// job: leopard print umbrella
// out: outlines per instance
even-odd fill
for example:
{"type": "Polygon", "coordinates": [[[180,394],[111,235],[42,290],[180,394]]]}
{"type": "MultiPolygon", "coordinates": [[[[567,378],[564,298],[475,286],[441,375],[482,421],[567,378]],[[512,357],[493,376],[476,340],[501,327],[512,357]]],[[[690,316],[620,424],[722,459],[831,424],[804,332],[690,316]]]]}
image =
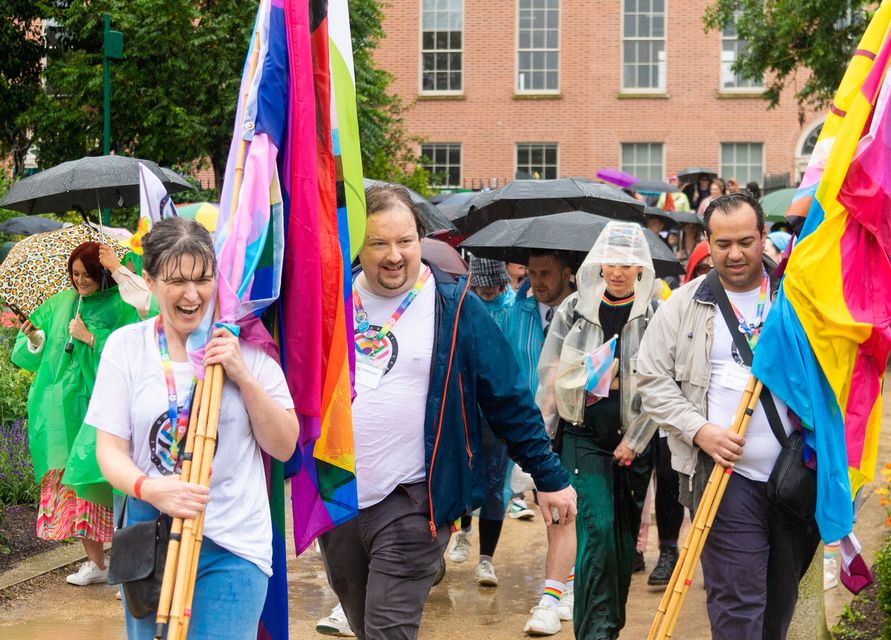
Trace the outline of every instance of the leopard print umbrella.
{"type": "MultiPolygon", "coordinates": [[[[16,243],[0,266],[0,298],[19,307],[28,316],[46,300],[53,295],[72,286],[68,276],[67,265],[70,254],[81,243],[90,241],[101,242],[102,237],[97,229],[86,224],[79,224],[49,232],[33,235],[16,243]]],[[[126,247],[106,234],[104,240],[121,259],[129,251],[126,247]]]]}

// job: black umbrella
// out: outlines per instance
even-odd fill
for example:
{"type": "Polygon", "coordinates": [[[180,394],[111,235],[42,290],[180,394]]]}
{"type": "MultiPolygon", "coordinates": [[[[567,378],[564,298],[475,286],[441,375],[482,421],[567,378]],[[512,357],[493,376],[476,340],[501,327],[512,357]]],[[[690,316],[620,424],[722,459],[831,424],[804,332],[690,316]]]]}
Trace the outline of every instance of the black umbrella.
{"type": "Polygon", "coordinates": [[[696,224],[704,227],[704,220],[694,212],[690,211],[667,211],[654,207],[647,206],[644,210],[645,216],[654,216],[662,218],[671,226],[678,226],[685,223],[696,224]]]}
{"type": "Polygon", "coordinates": [[[190,184],[172,172],[166,174],[152,161],[116,155],[103,156],[91,156],[63,163],[35,174],[14,183],[0,204],[0,208],[12,209],[30,214],[70,211],[76,209],[83,211],[100,208],[114,208],[138,205],[140,201],[139,192],[139,163],[143,164],[161,180],[168,192],[173,193],[193,188],[190,184]]]}
{"type": "MultiPolygon", "coordinates": [[[[435,205],[431,204],[428,200],[418,193],[408,188],[403,185],[399,185],[407,190],[413,202],[420,205],[421,214],[429,235],[439,231],[456,231],[456,228],[435,205]]],[[[363,185],[365,189],[378,184],[395,184],[382,181],[364,178],[363,185]]]]}
{"type": "MultiPolygon", "coordinates": [[[[480,257],[527,264],[531,250],[556,250],[565,251],[574,267],[579,266],[610,219],[581,211],[572,211],[548,216],[514,220],[498,220],[465,240],[460,246],[480,257]]],[[[672,251],[658,235],[643,229],[652,256],[654,268],[657,277],[682,274],[684,270],[672,251]]]]}
{"type": "Polygon", "coordinates": [[[453,220],[459,213],[468,201],[476,197],[478,192],[469,191],[450,194],[447,198],[436,204],[437,208],[450,220],[453,220]]]}
{"type": "Polygon", "coordinates": [[[643,222],[643,204],[613,186],[581,178],[565,178],[545,180],[516,180],[499,189],[479,193],[476,198],[469,200],[453,220],[463,233],[471,234],[497,220],[542,216],[571,211],[584,211],[615,219],[637,222],[643,222]]]}
{"type": "Polygon", "coordinates": [[[13,235],[30,235],[54,230],[62,227],[63,223],[50,219],[37,216],[18,216],[6,220],[0,224],[0,232],[7,233],[13,235]]]}
{"type": "Polygon", "coordinates": [[[696,181],[700,175],[706,175],[710,178],[714,178],[717,177],[717,172],[709,168],[697,167],[689,167],[677,173],[679,181],[690,183],[696,181]]]}
{"type": "Polygon", "coordinates": [[[665,182],[654,180],[640,180],[629,187],[631,190],[648,195],[655,195],[663,193],[673,193],[678,192],[678,188],[675,186],[665,182]]]}

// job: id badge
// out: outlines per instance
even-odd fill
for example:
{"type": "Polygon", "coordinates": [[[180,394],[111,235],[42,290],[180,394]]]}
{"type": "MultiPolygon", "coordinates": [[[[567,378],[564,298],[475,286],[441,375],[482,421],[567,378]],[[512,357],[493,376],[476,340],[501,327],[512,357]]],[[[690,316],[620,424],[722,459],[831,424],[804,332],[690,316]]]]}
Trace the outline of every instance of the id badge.
{"type": "Polygon", "coordinates": [[[358,390],[373,390],[378,387],[385,372],[385,371],[375,366],[365,357],[357,357],[356,361],[355,376],[355,383],[358,390]]]}
{"type": "Polygon", "coordinates": [[[720,373],[717,381],[720,386],[737,391],[744,391],[747,383],[751,375],[750,369],[734,362],[724,364],[720,373]]]}

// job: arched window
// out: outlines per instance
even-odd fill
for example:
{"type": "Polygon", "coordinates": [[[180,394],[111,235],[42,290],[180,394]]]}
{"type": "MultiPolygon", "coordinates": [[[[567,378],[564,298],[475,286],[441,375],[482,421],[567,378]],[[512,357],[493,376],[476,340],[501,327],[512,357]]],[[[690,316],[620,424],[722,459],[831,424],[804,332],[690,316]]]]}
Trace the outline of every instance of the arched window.
{"type": "Polygon", "coordinates": [[[812,128],[803,141],[801,149],[801,155],[809,157],[815,148],[817,140],[822,130],[823,122],[821,122],[812,128]]]}

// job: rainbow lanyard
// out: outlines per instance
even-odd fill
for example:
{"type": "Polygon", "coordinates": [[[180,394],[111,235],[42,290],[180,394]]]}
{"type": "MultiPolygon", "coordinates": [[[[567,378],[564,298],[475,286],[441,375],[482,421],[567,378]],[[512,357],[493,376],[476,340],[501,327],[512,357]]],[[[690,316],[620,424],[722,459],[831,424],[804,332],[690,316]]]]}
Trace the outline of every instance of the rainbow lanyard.
{"type": "Polygon", "coordinates": [[[405,312],[423,288],[433,272],[425,266],[423,271],[414,285],[386,323],[376,332],[370,329],[370,325],[368,321],[368,315],[363,306],[357,289],[354,283],[352,295],[357,323],[357,336],[363,336],[371,340],[371,346],[363,348],[356,343],[357,350],[366,355],[373,355],[384,346],[383,339],[405,312]]]}
{"type": "Polygon", "coordinates": [[[179,442],[185,435],[187,431],[190,417],[191,401],[198,379],[193,375],[189,392],[185,399],[182,412],[178,412],[176,383],[163,324],[162,316],[158,314],[155,325],[162,365],[168,393],[168,414],[170,429],[175,429],[170,446],[170,455],[178,469],[180,465],[179,456],[179,442]]]}
{"type": "Polygon", "coordinates": [[[750,347],[754,351],[758,341],[763,324],[763,317],[769,283],[769,278],[766,270],[764,270],[760,289],[755,322],[749,324],[743,315],[735,305],[731,301],[731,306],[739,322],[739,331],[745,334],[750,347]]]}

